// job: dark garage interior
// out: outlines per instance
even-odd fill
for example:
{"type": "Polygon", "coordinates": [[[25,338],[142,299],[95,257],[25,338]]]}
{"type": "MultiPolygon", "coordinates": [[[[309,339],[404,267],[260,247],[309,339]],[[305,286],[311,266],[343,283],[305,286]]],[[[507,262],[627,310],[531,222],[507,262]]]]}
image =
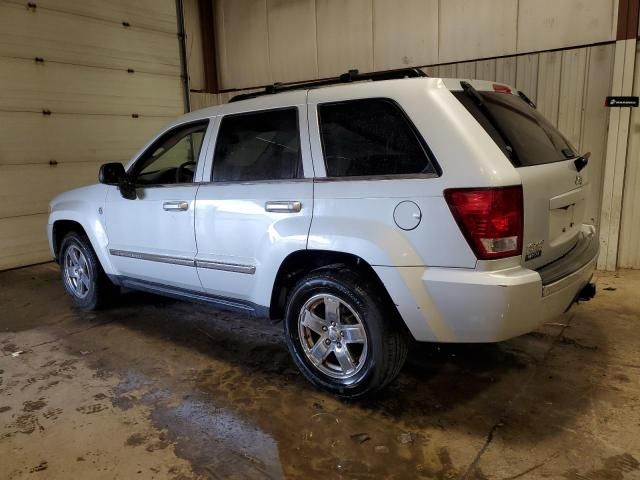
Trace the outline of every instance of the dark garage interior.
{"type": "MultiPolygon", "coordinates": [[[[167,0],[0,1],[0,478],[115,479],[409,478],[475,480],[555,479],[578,480],[640,480],[640,188],[640,115],[636,104],[640,88],[640,0],[167,0]],[[578,295],[565,313],[540,320],[533,331],[501,341],[417,341],[410,329],[398,328],[406,340],[406,363],[383,387],[354,398],[318,386],[292,357],[286,310],[292,303],[295,280],[336,263],[354,270],[363,283],[395,318],[403,315],[402,302],[384,288],[381,264],[361,265],[357,251],[331,252],[309,264],[296,257],[281,298],[274,292],[269,315],[219,308],[224,302],[185,301],[173,291],[133,287],[105,268],[100,254],[85,255],[84,263],[119,293],[90,311],[71,299],[65,278],[82,279],[82,266],[72,264],[76,276],[68,277],[68,258],[51,224],[59,206],[53,199],[64,192],[97,182],[103,163],[126,164],[150,147],[160,157],[177,143],[165,140],[160,155],[152,138],[183,114],[213,107],[211,115],[221,115],[258,93],[247,105],[256,105],[326,83],[339,90],[347,71],[417,74],[425,79],[475,79],[526,94],[525,98],[588,160],[588,193],[580,198],[584,224],[592,225],[599,252],[594,264],[595,298],[578,295]]],[[[210,277],[223,283],[259,274],[265,260],[249,265],[196,256],[188,261],[204,275],[231,271],[239,277],[210,277]]],[[[109,228],[99,242],[126,267],[145,260],[108,243],[109,228]]],[[[193,182],[207,186],[197,160],[213,154],[213,147],[194,154],[194,136],[190,141],[193,182]]],[[[347,182],[313,181],[316,196],[347,182]]],[[[383,245],[398,240],[382,228],[369,236],[383,245]]],[[[199,138],[204,145],[225,123],[218,119],[199,138]]],[[[441,159],[432,176],[448,181],[447,164],[441,159]]],[[[474,272],[508,259],[484,260],[479,256],[474,272]]],[[[157,259],[157,265],[184,262],[182,255],[157,259]]],[[[527,312],[520,297],[504,311],[527,312]]],[[[209,231],[233,238],[233,226],[209,231]]],[[[103,183],[119,195],[127,186],[103,183]]],[[[459,296],[450,303],[469,304],[471,297],[459,296]]],[[[173,174],[180,188],[184,164],[173,174]]],[[[305,211],[302,205],[284,205],[291,212],[305,211]]],[[[517,254],[527,255],[526,235],[517,254]]],[[[65,233],[82,233],[65,223],[65,233]]],[[[431,218],[424,208],[417,221],[431,218]]],[[[130,235],[147,226],[139,222],[130,235]]]]}

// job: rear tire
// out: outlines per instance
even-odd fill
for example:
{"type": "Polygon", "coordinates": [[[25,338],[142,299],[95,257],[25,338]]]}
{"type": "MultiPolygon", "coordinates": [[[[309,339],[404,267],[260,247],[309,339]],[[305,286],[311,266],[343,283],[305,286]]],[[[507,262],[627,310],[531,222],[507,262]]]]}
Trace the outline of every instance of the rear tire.
{"type": "Polygon", "coordinates": [[[61,244],[59,259],[63,284],[66,292],[71,298],[74,305],[82,310],[89,311],[100,309],[110,304],[119,290],[107,277],[94,251],[88,238],[84,235],[74,232],[70,232],[64,238],[61,244]]]}
{"type": "Polygon", "coordinates": [[[341,397],[356,398],[365,396],[381,389],[393,380],[399,373],[407,357],[408,342],[403,330],[398,327],[395,310],[389,307],[377,293],[377,289],[348,269],[336,271],[327,269],[313,272],[301,279],[292,290],[287,302],[285,317],[285,336],[289,350],[297,366],[309,381],[318,387],[341,397]]]}

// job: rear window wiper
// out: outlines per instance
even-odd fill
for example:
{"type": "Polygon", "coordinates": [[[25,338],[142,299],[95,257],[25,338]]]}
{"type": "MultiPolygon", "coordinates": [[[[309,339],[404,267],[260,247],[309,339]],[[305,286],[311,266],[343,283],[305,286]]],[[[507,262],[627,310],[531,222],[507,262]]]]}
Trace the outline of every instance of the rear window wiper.
{"type": "Polygon", "coordinates": [[[479,92],[467,81],[461,81],[460,83],[463,90],[466,95],[471,98],[500,136],[505,144],[505,149],[510,158],[514,163],[519,165],[518,157],[516,152],[510,142],[507,135],[504,132],[500,125],[491,112],[479,92]]]}
{"type": "Polygon", "coordinates": [[[525,93],[521,91],[517,91],[518,94],[520,98],[521,98],[530,106],[535,109],[537,109],[537,107],[535,103],[531,100],[529,98],[525,93]]]}

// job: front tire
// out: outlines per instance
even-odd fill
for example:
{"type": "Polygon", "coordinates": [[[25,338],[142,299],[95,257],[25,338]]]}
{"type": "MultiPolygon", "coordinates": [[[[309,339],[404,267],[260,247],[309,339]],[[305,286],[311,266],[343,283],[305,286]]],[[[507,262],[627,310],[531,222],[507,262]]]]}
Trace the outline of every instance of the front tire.
{"type": "Polygon", "coordinates": [[[320,388],[342,397],[353,398],[361,397],[383,388],[397,376],[406,360],[407,350],[407,339],[396,323],[395,312],[381,298],[376,289],[350,270],[344,269],[339,271],[325,270],[314,272],[302,278],[293,289],[288,299],[285,316],[285,334],[288,347],[295,363],[309,381],[320,388]]]}
{"type": "Polygon", "coordinates": [[[89,311],[100,309],[108,304],[113,298],[118,289],[111,282],[106,275],[87,237],[72,231],[66,235],[61,243],[60,254],[60,264],[63,283],[66,292],[71,298],[74,305],[82,310],[89,311]]]}

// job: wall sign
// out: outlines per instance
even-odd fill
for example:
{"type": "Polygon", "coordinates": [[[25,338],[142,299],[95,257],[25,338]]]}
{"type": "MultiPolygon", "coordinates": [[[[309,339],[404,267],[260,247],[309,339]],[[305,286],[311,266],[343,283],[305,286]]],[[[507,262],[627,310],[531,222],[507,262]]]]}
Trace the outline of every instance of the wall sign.
{"type": "Polygon", "coordinates": [[[610,107],[639,107],[639,96],[607,96],[606,99],[605,106],[610,107]]]}

